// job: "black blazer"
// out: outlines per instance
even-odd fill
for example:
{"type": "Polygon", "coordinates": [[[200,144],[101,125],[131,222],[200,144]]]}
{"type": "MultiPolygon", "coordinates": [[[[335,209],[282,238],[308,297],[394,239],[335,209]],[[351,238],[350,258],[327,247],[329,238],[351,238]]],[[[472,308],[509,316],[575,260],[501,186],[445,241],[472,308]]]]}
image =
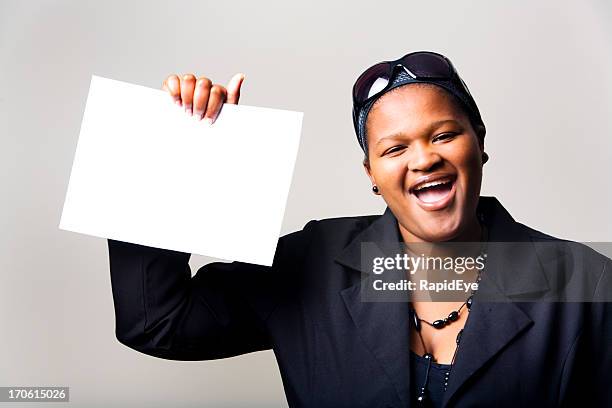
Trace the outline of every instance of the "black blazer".
{"type": "MultiPolygon", "coordinates": [[[[272,348],[278,362],[288,402],[291,407],[413,407],[409,361],[409,317],[407,304],[398,302],[361,302],[361,277],[372,273],[360,265],[360,242],[401,241],[396,219],[388,207],[383,215],[335,218],[308,222],[302,230],[280,237],[272,268],[237,262],[215,262],[201,267],[192,279],[188,261],[191,254],[108,240],[117,339],[126,346],[152,356],[175,360],[202,360],[222,358],[272,348]]],[[[504,277],[488,267],[493,260],[489,257],[481,286],[491,279],[510,301],[506,302],[480,301],[477,292],[466,325],[445,396],[445,407],[612,406],[612,302],[520,302],[527,290],[546,292],[551,285],[535,259],[500,253],[498,260],[504,267],[504,277]]],[[[535,242],[556,239],[516,222],[494,197],[480,197],[479,207],[489,227],[490,242],[535,242]]],[[[599,300],[610,296],[612,261],[582,245],[581,262],[575,262],[573,277],[599,300]]]]}

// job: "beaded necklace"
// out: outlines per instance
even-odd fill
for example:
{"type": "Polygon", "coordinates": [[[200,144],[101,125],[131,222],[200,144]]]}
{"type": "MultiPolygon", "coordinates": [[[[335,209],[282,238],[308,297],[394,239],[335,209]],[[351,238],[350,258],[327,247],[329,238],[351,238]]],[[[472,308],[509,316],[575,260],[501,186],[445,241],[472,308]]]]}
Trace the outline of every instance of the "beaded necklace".
{"type": "MultiPolygon", "coordinates": [[[[456,310],[451,311],[446,318],[438,319],[432,322],[419,318],[414,308],[410,307],[409,312],[416,331],[418,335],[425,353],[423,356],[427,361],[427,365],[425,377],[416,400],[418,406],[426,406],[429,400],[427,386],[428,386],[430,369],[434,358],[433,354],[428,352],[421,333],[422,322],[438,330],[442,329],[458,319],[464,306],[469,313],[471,307],[475,290],[472,290],[470,295],[462,305],[456,310]]],[[[444,375],[444,391],[446,391],[451,371],[454,365],[460,341],[464,328],[457,333],[455,350],[448,369],[444,375]]],[[[481,223],[483,231],[483,244],[481,248],[480,254],[485,260],[486,244],[488,241],[488,231],[484,223],[483,217],[479,213],[479,219],[481,223]]],[[[482,268],[477,268],[477,276],[475,283],[479,284],[481,280],[481,273],[484,268],[484,264],[482,268]]]]}

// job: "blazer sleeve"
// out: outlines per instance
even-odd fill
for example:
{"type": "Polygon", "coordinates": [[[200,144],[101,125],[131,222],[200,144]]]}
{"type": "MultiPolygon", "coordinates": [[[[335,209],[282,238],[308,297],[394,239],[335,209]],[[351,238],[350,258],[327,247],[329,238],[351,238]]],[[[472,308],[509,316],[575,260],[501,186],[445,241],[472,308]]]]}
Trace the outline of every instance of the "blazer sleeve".
{"type": "Polygon", "coordinates": [[[585,315],[583,329],[574,342],[566,361],[566,367],[573,367],[573,371],[567,377],[567,383],[563,384],[562,388],[567,388],[566,396],[560,405],[564,407],[586,406],[599,407],[612,407],[612,387],[610,387],[610,373],[612,369],[612,301],[610,303],[612,287],[612,263],[609,259],[605,262],[593,296],[593,302],[588,303],[585,315]]]}
{"type": "Polygon", "coordinates": [[[174,360],[202,360],[222,358],[272,348],[266,325],[267,318],[300,272],[306,248],[309,242],[314,221],[310,221],[302,230],[281,237],[278,242],[272,266],[268,267],[241,262],[216,262],[203,265],[192,278],[189,264],[190,254],[108,239],[109,260],[112,291],[116,323],[116,336],[119,342],[133,349],[152,356],[174,360]]]}

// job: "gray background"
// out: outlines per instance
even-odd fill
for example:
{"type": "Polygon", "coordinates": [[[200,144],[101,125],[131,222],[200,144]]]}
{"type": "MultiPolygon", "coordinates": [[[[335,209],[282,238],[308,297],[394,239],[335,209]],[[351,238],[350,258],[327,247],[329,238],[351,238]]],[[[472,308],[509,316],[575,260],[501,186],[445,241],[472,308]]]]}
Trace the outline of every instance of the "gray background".
{"type": "MultiPolygon", "coordinates": [[[[169,2],[0,1],[0,187],[0,385],[70,385],[71,406],[121,407],[194,406],[287,406],[272,351],[208,362],[172,362],[141,355],[116,342],[106,241],[57,229],[73,158],[91,74],[95,74],[157,88],[167,74],[193,72],[224,83],[237,71],[246,73],[241,103],[305,111],[302,141],[283,226],[283,234],[301,228],[309,219],[383,212],[384,203],[370,192],[350,120],[352,82],[363,69],[379,60],[399,57],[409,51],[428,49],[449,55],[474,94],[488,128],[486,148],[492,158],[485,168],[483,194],[497,196],[516,219],[550,234],[579,241],[610,241],[612,237],[612,197],[608,175],[612,173],[612,46],[612,9],[608,1],[383,1],[269,1],[169,2]]],[[[190,262],[193,272],[209,260],[195,255],[190,262]]],[[[193,189],[215,189],[208,185],[193,185],[193,189]]]]}

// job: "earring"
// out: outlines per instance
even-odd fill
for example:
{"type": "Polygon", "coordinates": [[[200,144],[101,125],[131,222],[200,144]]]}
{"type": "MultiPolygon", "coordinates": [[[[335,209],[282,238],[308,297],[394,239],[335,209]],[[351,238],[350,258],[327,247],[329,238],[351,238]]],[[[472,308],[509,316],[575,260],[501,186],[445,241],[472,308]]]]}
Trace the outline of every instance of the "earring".
{"type": "Polygon", "coordinates": [[[377,186],[375,185],[372,186],[372,192],[373,190],[374,194],[379,194],[379,190],[377,186]]]}
{"type": "Polygon", "coordinates": [[[484,165],[489,159],[489,155],[485,152],[483,152],[482,157],[482,161],[484,165]]]}

